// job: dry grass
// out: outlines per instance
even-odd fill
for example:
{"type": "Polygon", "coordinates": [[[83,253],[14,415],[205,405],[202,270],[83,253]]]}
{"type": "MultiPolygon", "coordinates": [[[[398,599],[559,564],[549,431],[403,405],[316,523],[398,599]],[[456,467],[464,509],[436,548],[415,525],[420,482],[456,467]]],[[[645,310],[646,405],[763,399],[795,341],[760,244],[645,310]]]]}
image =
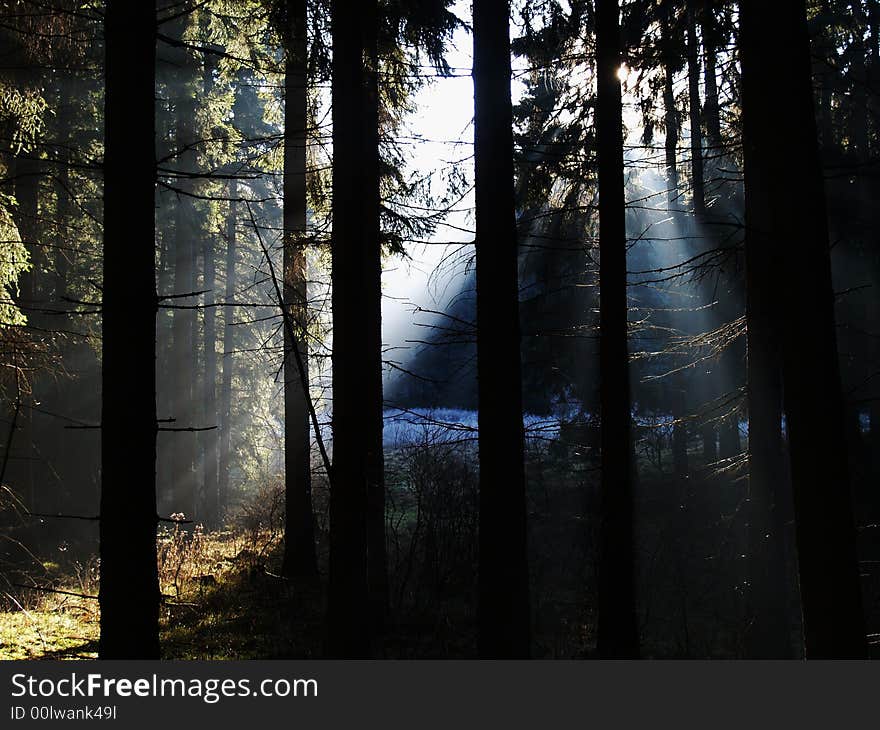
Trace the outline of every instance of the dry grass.
{"type": "MultiPolygon", "coordinates": [[[[197,642],[206,640],[225,613],[236,614],[222,599],[232,601],[244,577],[267,573],[279,540],[278,521],[271,505],[278,500],[274,495],[262,495],[262,504],[270,506],[268,512],[251,507],[236,517],[230,529],[207,533],[200,525],[191,530],[179,525],[161,528],[157,536],[157,559],[162,600],[161,627],[163,644],[172,648],[168,658],[215,655],[214,649],[203,651],[197,642]]],[[[34,588],[10,587],[0,593],[0,659],[76,659],[96,657],[99,628],[98,586],[99,566],[97,556],[64,568],[56,565],[45,566],[39,577],[31,580],[34,588]]],[[[242,646],[239,653],[250,653],[242,646]]]]}

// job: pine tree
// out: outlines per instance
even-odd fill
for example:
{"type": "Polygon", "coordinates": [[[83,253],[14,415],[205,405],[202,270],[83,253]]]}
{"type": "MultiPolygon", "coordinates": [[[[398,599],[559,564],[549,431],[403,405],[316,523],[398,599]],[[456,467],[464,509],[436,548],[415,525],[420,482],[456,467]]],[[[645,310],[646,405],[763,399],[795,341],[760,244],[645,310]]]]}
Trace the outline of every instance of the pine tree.
{"type": "Polygon", "coordinates": [[[518,252],[514,200],[512,112],[510,90],[511,69],[509,31],[509,4],[507,0],[475,0],[473,4],[475,206],[476,230],[477,365],[480,484],[478,645],[481,658],[527,658],[530,650],[530,614],[522,406],[518,296],[518,252]]]}
{"type": "Polygon", "coordinates": [[[757,173],[767,181],[773,202],[771,227],[777,260],[783,263],[777,279],[780,325],[776,333],[782,344],[783,398],[790,457],[806,658],[863,658],[867,652],[854,527],[837,346],[825,194],[819,156],[805,7],[803,0],[788,0],[768,6],[755,0],[742,0],[740,5],[742,62],[753,74],[743,82],[748,104],[744,103],[742,114],[754,124],[781,124],[789,133],[787,141],[799,154],[790,157],[780,155],[777,147],[763,146],[745,180],[748,188],[757,173]],[[776,85],[774,96],[759,94],[749,99],[746,83],[773,67],[786,82],[776,85]]]}
{"type": "Polygon", "coordinates": [[[381,349],[381,254],[379,242],[379,189],[378,100],[376,93],[376,58],[377,8],[375,0],[359,4],[356,9],[338,0],[332,3],[333,68],[332,73],[333,153],[332,307],[333,311],[333,466],[330,505],[330,552],[326,655],[350,658],[367,657],[371,652],[371,605],[368,572],[377,557],[368,558],[368,525],[375,525],[378,499],[383,489],[381,349]]]}
{"type": "Polygon", "coordinates": [[[106,71],[105,114],[103,336],[103,374],[101,447],[102,455],[100,530],[100,591],[101,627],[99,653],[102,659],[156,659],[159,655],[158,625],[159,591],[156,556],[156,414],[155,395],[156,313],[154,192],[156,179],[154,110],[155,82],[156,14],[154,3],[108,0],[105,16],[106,71]]]}
{"type": "Polygon", "coordinates": [[[285,44],[284,196],[283,289],[287,313],[299,338],[291,342],[290,328],[285,327],[284,390],[285,436],[285,545],[282,572],[289,577],[313,582],[318,575],[311,493],[310,444],[310,428],[308,406],[308,305],[306,259],[307,194],[306,190],[307,134],[307,43],[306,30],[307,10],[305,0],[287,0],[283,32],[285,44]],[[298,348],[305,373],[300,374],[292,347],[298,348]]]}
{"type": "Polygon", "coordinates": [[[631,430],[631,410],[628,355],[625,202],[623,159],[623,134],[621,90],[618,72],[621,62],[619,7],[617,0],[596,0],[597,80],[596,120],[599,164],[600,348],[600,415],[602,514],[599,576],[598,651],[603,658],[634,658],[638,656],[639,642],[634,596],[633,493],[635,470],[631,430]]]}

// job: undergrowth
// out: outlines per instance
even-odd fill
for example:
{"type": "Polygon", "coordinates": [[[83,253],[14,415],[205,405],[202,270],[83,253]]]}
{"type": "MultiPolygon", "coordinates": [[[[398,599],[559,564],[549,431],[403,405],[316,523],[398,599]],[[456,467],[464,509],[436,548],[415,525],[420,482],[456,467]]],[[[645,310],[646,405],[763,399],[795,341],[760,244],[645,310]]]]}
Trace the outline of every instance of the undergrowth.
{"type": "MultiPolygon", "coordinates": [[[[157,537],[157,559],[161,598],[160,629],[164,657],[179,659],[242,658],[270,656],[274,653],[297,653],[282,640],[292,629],[285,628],[293,606],[302,608],[298,595],[295,601],[287,581],[276,572],[280,545],[280,522],[277,490],[268,489],[246,508],[240,510],[224,529],[207,532],[201,524],[193,527],[179,523],[160,527],[157,537]]],[[[97,555],[65,565],[47,563],[5,571],[5,584],[0,592],[0,659],[80,659],[97,657],[99,630],[98,584],[99,566],[97,555]]],[[[313,650],[304,647],[306,656],[313,650]]]]}

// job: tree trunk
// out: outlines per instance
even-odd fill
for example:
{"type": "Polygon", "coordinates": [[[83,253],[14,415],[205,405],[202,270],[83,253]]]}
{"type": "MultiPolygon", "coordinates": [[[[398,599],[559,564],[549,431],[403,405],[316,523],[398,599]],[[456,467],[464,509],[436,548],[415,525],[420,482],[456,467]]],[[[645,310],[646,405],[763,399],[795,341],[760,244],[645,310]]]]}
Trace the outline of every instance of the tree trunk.
{"type": "Polygon", "coordinates": [[[318,576],[311,494],[310,427],[308,407],[308,303],[306,261],[307,239],[307,190],[306,186],[307,144],[307,61],[306,0],[290,0],[287,5],[288,13],[286,35],[283,207],[284,244],[283,249],[283,287],[284,303],[297,335],[296,341],[291,341],[290,328],[284,327],[285,490],[285,538],[282,571],[285,576],[301,581],[314,582],[318,576]],[[305,372],[302,378],[292,351],[297,347],[305,372]]]}
{"type": "MultiPolygon", "coordinates": [[[[773,246],[772,227],[773,180],[761,161],[775,153],[776,142],[771,127],[750,111],[772,102],[773,80],[762,68],[754,66],[755,54],[743,45],[742,57],[743,103],[746,108],[743,120],[744,173],[745,179],[747,360],[749,443],[749,461],[748,498],[746,514],[748,547],[746,612],[747,622],[745,647],[748,658],[791,658],[790,630],[785,588],[788,584],[784,556],[785,531],[781,520],[782,500],[791,497],[785,481],[781,424],[782,412],[782,377],[778,311],[781,304],[776,295],[782,264],[773,246]]],[[[751,43],[749,15],[745,14],[742,43],[751,43]]]]}
{"type": "MultiPolygon", "coordinates": [[[[806,658],[865,658],[866,642],[852,508],[836,336],[825,196],[818,151],[805,6],[803,0],[788,0],[769,6],[756,0],[741,0],[742,56],[744,66],[752,70],[742,84],[749,103],[742,108],[751,125],[774,124],[788,130],[788,142],[799,154],[785,157],[767,143],[746,176],[747,189],[758,174],[771,189],[774,255],[785,267],[773,283],[779,290],[779,315],[784,324],[775,332],[782,344],[784,402],[790,457],[806,658]],[[761,82],[754,77],[773,67],[787,83],[774,85],[774,92],[747,97],[761,82]]],[[[764,139],[771,139],[771,130],[761,130],[764,139]]]]}
{"type": "MultiPolygon", "coordinates": [[[[182,174],[174,183],[178,191],[175,212],[174,237],[174,283],[176,299],[172,300],[176,306],[192,305],[194,299],[180,296],[196,291],[195,207],[191,195],[192,183],[185,175],[195,170],[195,155],[192,146],[195,141],[194,120],[197,112],[191,75],[192,60],[188,51],[182,50],[177,56],[180,65],[176,104],[175,142],[178,153],[176,166],[182,174]]],[[[172,428],[191,428],[201,424],[194,423],[195,409],[194,368],[197,318],[194,309],[173,309],[172,321],[173,354],[172,365],[175,385],[173,401],[172,428]]],[[[197,495],[195,453],[196,435],[189,432],[175,432],[171,434],[172,458],[172,508],[174,512],[183,513],[190,519],[195,518],[197,495]]],[[[177,21],[182,36],[186,19],[177,21]]]]}
{"type": "MultiPolygon", "coordinates": [[[[203,511],[203,519],[210,526],[216,526],[219,513],[218,492],[218,438],[217,383],[218,369],[216,347],[217,342],[215,301],[216,271],[214,230],[204,229],[202,235],[203,284],[201,288],[204,292],[203,325],[203,367],[198,370],[200,378],[199,426],[207,429],[198,434],[198,448],[202,493],[199,503],[203,511]]],[[[214,85],[215,56],[205,52],[202,89],[205,100],[209,98],[214,85]]]]}
{"type": "Polygon", "coordinates": [[[364,45],[366,64],[362,121],[364,140],[363,159],[369,162],[367,169],[370,176],[363,191],[366,210],[364,221],[370,225],[371,236],[364,250],[363,275],[365,279],[365,317],[360,320],[365,329],[365,388],[363,433],[366,444],[368,581],[372,630],[377,634],[383,630],[387,615],[389,596],[387,568],[383,431],[384,426],[382,368],[381,285],[380,184],[379,129],[379,87],[378,22],[377,11],[370,4],[365,18],[364,45]]]}
{"type": "Polygon", "coordinates": [[[701,26],[704,55],[704,69],[705,103],[703,108],[709,151],[712,158],[717,159],[722,154],[723,146],[721,131],[719,99],[717,81],[717,48],[718,44],[717,27],[711,0],[703,0],[703,11],[701,17],[701,26]]]}
{"type": "Polygon", "coordinates": [[[101,614],[99,654],[102,659],[157,659],[159,655],[158,623],[159,595],[156,555],[156,408],[155,404],[156,298],[154,241],[155,137],[154,121],[156,12],[154,3],[109,0],[105,14],[106,74],[105,113],[103,325],[102,456],[102,486],[100,512],[100,583],[99,602],[101,614]]]}
{"type": "MultiPolygon", "coordinates": [[[[207,426],[215,426],[218,420],[216,384],[218,372],[216,345],[217,338],[216,327],[215,290],[216,282],[214,240],[213,235],[209,233],[204,243],[204,261],[205,267],[204,280],[205,298],[204,321],[204,371],[203,392],[205,416],[203,423],[207,426]]],[[[218,439],[216,430],[209,430],[202,433],[202,456],[204,463],[204,478],[205,512],[206,521],[211,525],[216,525],[219,516],[218,467],[218,439]]]]}
{"type": "Polygon", "coordinates": [[[530,651],[530,615],[520,353],[518,282],[518,251],[514,202],[513,131],[510,85],[509,1],[505,0],[473,0],[474,45],[474,116],[477,334],[477,365],[480,475],[479,530],[478,652],[482,658],[527,658],[530,651]]]}
{"type": "Polygon", "coordinates": [[[622,59],[618,0],[596,0],[597,24],[597,71],[598,77],[596,119],[599,164],[600,332],[600,380],[602,521],[599,574],[598,651],[603,658],[634,658],[638,656],[639,642],[634,592],[633,502],[635,469],[631,429],[631,408],[628,358],[625,201],[621,88],[617,73],[622,59]]]}
{"type": "MultiPolygon", "coordinates": [[[[333,466],[330,508],[330,554],[326,654],[331,657],[362,658],[371,654],[371,590],[379,579],[371,571],[381,554],[368,556],[368,525],[375,528],[378,497],[383,494],[381,354],[381,255],[379,237],[378,99],[375,94],[375,37],[377,30],[376,0],[369,0],[354,7],[336,0],[332,3],[333,64],[332,79],[333,133],[333,228],[332,232],[333,382],[333,466]]],[[[369,547],[377,548],[374,533],[369,547]]]]}
{"type": "Polygon", "coordinates": [[[237,181],[233,179],[229,183],[229,208],[227,216],[226,247],[226,274],[223,347],[223,364],[220,397],[220,416],[221,422],[219,451],[218,508],[217,517],[221,525],[229,498],[229,474],[231,459],[231,438],[232,424],[231,417],[232,387],[235,341],[235,329],[233,325],[235,313],[234,305],[236,284],[237,230],[237,204],[238,190],[237,181]]]}

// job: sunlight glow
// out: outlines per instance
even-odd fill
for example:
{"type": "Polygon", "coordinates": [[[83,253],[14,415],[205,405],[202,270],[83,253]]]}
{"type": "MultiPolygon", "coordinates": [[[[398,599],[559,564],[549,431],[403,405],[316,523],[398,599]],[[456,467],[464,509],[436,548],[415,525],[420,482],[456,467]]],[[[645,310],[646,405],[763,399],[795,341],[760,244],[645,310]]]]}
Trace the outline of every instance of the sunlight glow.
{"type": "Polygon", "coordinates": [[[617,72],[617,77],[621,83],[625,83],[628,79],[630,75],[631,71],[628,66],[624,62],[619,68],[617,72]]]}

